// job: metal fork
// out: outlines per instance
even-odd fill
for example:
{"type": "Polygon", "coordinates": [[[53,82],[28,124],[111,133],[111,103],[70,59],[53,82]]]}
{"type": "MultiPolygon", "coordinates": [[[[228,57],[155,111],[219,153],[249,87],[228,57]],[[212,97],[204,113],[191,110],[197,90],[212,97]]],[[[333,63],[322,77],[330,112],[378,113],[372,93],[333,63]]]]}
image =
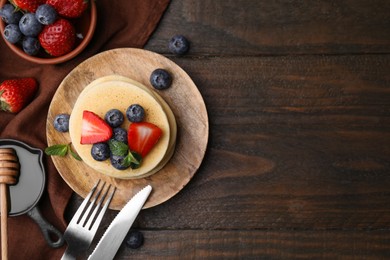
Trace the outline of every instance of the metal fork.
{"type": "Polygon", "coordinates": [[[68,245],[67,249],[61,259],[64,260],[71,260],[76,259],[77,256],[89,248],[96,233],[102,219],[115,192],[116,188],[114,187],[103,206],[101,206],[111,187],[111,185],[107,188],[104,194],[100,198],[99,202],[95,205],[96,202],[105,186],[105,181],[100,189],[96,190],[100,183],[100,179],[84,200],[76,212],[64,233],[64,238],[68,245]],[[96,194],[87,208],[88,203],[94,193],[96,194]],[[94,205],[95,207],[92,213],[90,213],[94,205]],[[98,217],[96,216],[99,211],[98,217]]]}

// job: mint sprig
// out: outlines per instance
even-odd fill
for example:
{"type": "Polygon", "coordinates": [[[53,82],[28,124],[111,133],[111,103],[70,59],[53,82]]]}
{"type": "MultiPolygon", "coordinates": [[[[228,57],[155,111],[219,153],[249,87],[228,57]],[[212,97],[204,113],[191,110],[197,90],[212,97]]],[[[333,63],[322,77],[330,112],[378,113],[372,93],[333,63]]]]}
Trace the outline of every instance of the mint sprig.
{"type": "Polygon", "coordinates": [[[141,164],[142,158],[139,154],[133,151],[130,151],[128,145],[122,142],[113,139],[109,141],[109,145],[111,153],[116,156],[120,156],[125,158],[124,159],[122,165],[124,167],[129,167],[133,169],[139,168],[140,164],[141,164]]]}
{"type": "Polygon", "coordinates": [[[141,155],[135,152],[131,151],[129,151],[129,152],[125,159],[127,161],[130,163],[130,168],[135,169],[139,168],[141,163],[142,159],[141,155]]]}
{"type": "Polygon", "coordinates": [[[82,160],[80,156],[76,153],[73,151],[72,151],[70,143],[68,144],[57,144],[50,146],[45,149],[45,154],[51,156],[59,156],[63,157],[67,155],[68,153],[69,152],[73,158],[80,161],[82,160]]]}
{"type": "Polygon", "coordinates": [[[127,147],[129,146],[124,143],[113,139],[109,141],[109,147],[112,154],[116,156],[125,156],[128,152],[129,148],[127,147]]]}

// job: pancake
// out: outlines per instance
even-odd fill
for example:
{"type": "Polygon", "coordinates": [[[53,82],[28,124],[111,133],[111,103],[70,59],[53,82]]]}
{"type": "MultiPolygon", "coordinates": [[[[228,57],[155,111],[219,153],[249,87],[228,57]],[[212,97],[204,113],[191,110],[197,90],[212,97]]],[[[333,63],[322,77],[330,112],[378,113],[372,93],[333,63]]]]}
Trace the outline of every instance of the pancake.
{"type": "Polygon", "coordinates": [[[126,77],[119,75],[109,75],[97,79],[90,83],[84,90],[85,92],[89,88],[97,84],[99,84],[103,82],[111,82],[120,81],[127,82],[136,86],[146,91],[154,97],[155,97],[157,101],[158,101],[163,108],[165,112],[169,122],[170,128],[170,139],[169,146],[168,150],[174,149],[176,143],[177,129],[177,125],[175,117],[171,109],[164,99],[157,93],[151,90],[142,84],[136,81],[126,77]]]}
{"type": "MultiPolygon", "coordinates": [[[[79,96],[73,108],[70,119],[70,126],[69,130],[72,143],[76,151],[87,165],[101,173],[112,177],[124,179],[138,178],[142,178],[153,174],[159,170],[168,162],[172,155],[174,150],[177,130],[176,129],[176,122],[173,113],[165,101],[156,93],[154,93],[146,87],[139,83],[130,79],[116,75],[112,75],[106,77],[100,78],[90,83],[82,92],[79,96]],[[139,104],[145,108],[145,121],[153,123],[162,129],[163,134],[157,144],[143,160],[140,167],[136,169],[117,170],[111,165],[109,160],[101,162],[95,161],[90,154],[91,145],[80,145],[82,114],[84,110],[89,110],[104,118],[105,113],[109,110],[114,108],[118,109],[124,113],[130,104],[139,104]]],[[[127,130],[130,123],[127,119],[121,127],[127,130]]]]}

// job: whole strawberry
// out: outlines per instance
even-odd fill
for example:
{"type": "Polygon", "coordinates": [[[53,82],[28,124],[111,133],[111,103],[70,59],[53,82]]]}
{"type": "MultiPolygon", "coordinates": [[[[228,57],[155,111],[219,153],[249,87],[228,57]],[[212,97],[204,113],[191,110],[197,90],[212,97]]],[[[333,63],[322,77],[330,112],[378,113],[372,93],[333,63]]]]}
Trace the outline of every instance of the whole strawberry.
{"type": "Polygon", "coordinates": [[[87,8],[88,6],[88,0],[65,0],[67,1],[61,0],[47,0],[46,3],[52,5],[61,16],[68,18],[75,18],[80,17],[87,8]]]}
{"type": "Polygon", "coordinates": [[[12,4],[20,9],[30,12],[35,12],[38,6],[45,3],[45,0],[10,0],[10,1],[12,4]]]}
{"type": "Polygon", "coordinates": [[[23,108],[24,108],[33,97],[37,91],[38,87],[37,81],[33,78],[21,78],[19,79],[12,79],[3,81],[0,86],[0,109],[4,111],[15,113],[19,112],[23,108]]]}
{"type": "Polygon", "coordinates": [[[73,48],[76,40],[76,36],[75,29],[71,22],[65,19],[61,18],[52,24],[45,26],[41,33],[39,35],[39,41],[42,47],[45,51],[51,55],[56,57],[61,56],[70,52],[73,48]]]}

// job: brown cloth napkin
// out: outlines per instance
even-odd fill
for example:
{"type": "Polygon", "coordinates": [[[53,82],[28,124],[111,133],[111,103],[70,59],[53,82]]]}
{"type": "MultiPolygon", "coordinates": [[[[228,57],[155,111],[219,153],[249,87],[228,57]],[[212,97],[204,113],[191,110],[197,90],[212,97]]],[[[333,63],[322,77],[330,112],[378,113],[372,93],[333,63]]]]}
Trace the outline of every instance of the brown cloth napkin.
{"type": "MultiPolygon", "coordinates": [[[[34,100],[18,114],[12,114],[0,111],[0,138],[11,138],[25,142],[31,146],[43,149],[47,146],[45,129],[48,109],[53,96],[62,79],[75,67],[86,59],[100,52],[114,48],[127,47],[135,47],[142,48],[157,25],[162,15],[169,4],[169,0],[100,0],[96,2],[98,13],[98,20],[94,36],[90,44],[78,57],[59,65],[39,65],[23,60],[10,51],[4,42],[0,38],[0,81],[11,78],[26,77],[35,77],[39,83],[39,90],[34,100]]],[[[9,259],[60,259],[65,249],[66,245],[58,249],[54,249],[48,246],[36,223],[31,220],[27,215],[9,217],[9,240],[9,259]]],[[[61,178],[49,157],[45,156],[45,163],[47,178],[47,188],[38,205],[45,218],[62,232],[65,230],[67,224],[64,218],[64,212],[71,195],[72,191],[61,178]]]]}

